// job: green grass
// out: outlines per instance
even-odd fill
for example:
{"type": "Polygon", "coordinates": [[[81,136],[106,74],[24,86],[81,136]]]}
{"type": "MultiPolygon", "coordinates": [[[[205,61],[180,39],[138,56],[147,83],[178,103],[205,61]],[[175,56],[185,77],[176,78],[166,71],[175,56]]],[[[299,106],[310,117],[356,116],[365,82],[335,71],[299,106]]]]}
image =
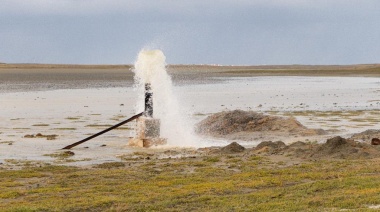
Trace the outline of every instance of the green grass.
{"type": "MultiPolygon", "coordinates": [[[[7,211],[145,211],[241,211],[319,211],[368,209],[369,205],[380,205],[380,161],[363,160],[359,161],[326,161],[312,162],[284,168],[274,168],[278,162],[272,163],[261,157],[253,156],[245,160],[234,157],[227,158],[228,162],[234,169],[215,166],[215,160],[207,156],[205,160],[191,159],[167,159],[149,162],[135,161],[135,165],[129,166],[133,161],[110,163],[103,164],[90,169],[61,166],[44,165],[40,167],[31,167],[20,170],[0,170],[0,209],[7,211]]],[[[223,161],[223,157],[217,160],[223,161]]]]}

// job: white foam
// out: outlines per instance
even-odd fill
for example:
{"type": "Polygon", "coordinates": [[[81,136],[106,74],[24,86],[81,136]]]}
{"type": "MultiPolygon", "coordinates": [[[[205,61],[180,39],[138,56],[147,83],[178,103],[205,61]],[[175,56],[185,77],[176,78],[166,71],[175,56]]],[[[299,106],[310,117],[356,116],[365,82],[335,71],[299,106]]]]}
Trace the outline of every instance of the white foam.
{"type": "Polygon", "coordinates": [[[162,51],[158,50],[142,50],[138,55],[134,70],[135,76],[136,89],[139,94],[140,98],[137,104],[137,111],[143,111],[144,99],[144,84],[150,82],[153,94],[153,98],[154,118],[160,119],[161,123],[161,137],[164,137],[168,139],[168,145],[175,146],[200,146],[200,141],[193,133],[193,128],[188,125],[184,114],[180,107],[176,97],[173,92],[173,87],[171,78],[166,71],[166,58],[162,51]]]}

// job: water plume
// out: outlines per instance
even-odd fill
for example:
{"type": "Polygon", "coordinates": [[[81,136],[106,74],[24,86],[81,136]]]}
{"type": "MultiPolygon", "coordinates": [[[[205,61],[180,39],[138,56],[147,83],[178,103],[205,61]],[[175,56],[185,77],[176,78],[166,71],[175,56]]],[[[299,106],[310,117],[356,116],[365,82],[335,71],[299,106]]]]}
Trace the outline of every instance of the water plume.
{"type": "Polygon", "coordinates": [[[153,94],[153,104],[154,112],[153,117],[161,120],[161,137],[168,139],[168,145],[173,146],[200,146],[196,144],[198,140],[193,133],[193,127],[188,126],[185,115],[182,112],[176,97],[173,93],[173,87],[171,77],[167,74],[166,67],[166,58],[161,50],[140,50],[133,72],[135,73],[135,85],[139,94],[140,99],[139,99],[136,110],[143,111],[144,106],[143,102],[144,92],[144,87],[146,83],[150,83],[153,94]]]}

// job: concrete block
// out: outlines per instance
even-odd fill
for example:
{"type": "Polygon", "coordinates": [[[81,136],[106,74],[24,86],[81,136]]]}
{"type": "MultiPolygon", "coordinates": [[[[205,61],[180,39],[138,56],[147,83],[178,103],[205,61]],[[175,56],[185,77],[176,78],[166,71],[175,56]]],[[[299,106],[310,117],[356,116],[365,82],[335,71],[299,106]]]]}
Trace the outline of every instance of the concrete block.
{"type": "Polygon", "coordinates": [[[143,145],[144,143],[142,139],[134,138],[130,138],[128,141],[128,146],[141,147],[145,146],[143,145]]]}
{"type": "Polygon", "coordinates": [[[160,135],[160,121],[161,120],[148,117],[139,117],[137,120],[137,138],[140,139],[158,138],[160,135]]]}
{"type": "Polygon", "coordinates": [[[147,148],[153,146],[163,145],[167,143],[167,139],[163,138],[157,138],[145,139],[131,138],[130,140],[129,138],[128,145],[130,146],[141,147],[145,147],[147,148]]]}

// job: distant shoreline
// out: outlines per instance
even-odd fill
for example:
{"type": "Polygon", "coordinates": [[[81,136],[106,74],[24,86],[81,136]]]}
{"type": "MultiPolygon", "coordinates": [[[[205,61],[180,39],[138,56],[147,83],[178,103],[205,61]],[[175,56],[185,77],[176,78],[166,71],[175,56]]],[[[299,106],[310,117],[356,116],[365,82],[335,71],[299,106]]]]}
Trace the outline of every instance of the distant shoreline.
{"type": "MultiPolygon", "coordinates": [[[[292,65],[220,65],[198,64],[193,64],[189,65],[183,64],[168,64],[168,67],[172,69],[195,68],[220,69],[243,70],[329,70],[351,70],[380,69],[380,64],[363,64],[341,65],[302,65],[298,64],[292,65]]],[[[0,63],[0,69],[36,69],[34,68],[43,69],[65,69],[69,68],[82,69],[115,69],[132,68],[134,64],[118,64],[114,65],[100,64],[99,65],[93,64],[51,64],[17,63],[0,63]]]]}
{"type": "MultiPolygon", "coordinates": [[[[337,65],[268,65],[246,66],[230,66],[208,65],[171,65],[167,65],[169,74],[176,78],[194,78],[198,79],[202,78],[223,77],[244,77],[267,76],[338,76],[343,77],[347,76],[352,77],[380,77],[380,64],[337,65]]],[[[29,75],[64,74],[71,74],[76,75],[81,74],[101,74],[101,79],[112,78],[117,78],[121,75],[130,79],[134,77],[132,71],[133,65],[129,64],[123,65],[87,65],[53,64],[6,64],[2,63],[0,66],[0,76],[5,77],[14,76],[11,78],[19,78],[19,76],[27,74],[29,75]]],[[[90,78],[96,77],[94,75],[90,78]]]]}

